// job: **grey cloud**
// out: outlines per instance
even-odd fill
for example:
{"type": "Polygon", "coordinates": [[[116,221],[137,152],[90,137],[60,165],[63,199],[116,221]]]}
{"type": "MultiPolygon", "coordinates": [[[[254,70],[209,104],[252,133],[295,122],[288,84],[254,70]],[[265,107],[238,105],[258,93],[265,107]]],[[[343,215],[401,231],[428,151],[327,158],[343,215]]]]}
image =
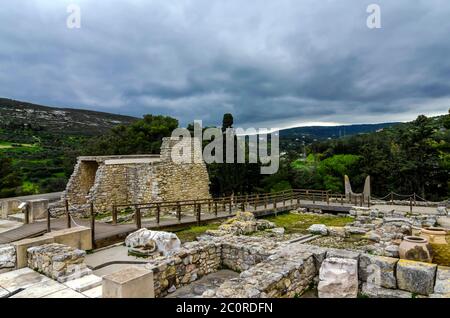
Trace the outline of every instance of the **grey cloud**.
{"type": "Polygon", "coordinates": [[[14,0],[3,0],[0,14],[0,96],[56,106],[79,107],[139,116],[148,113],[176,116],[183,125],[195,119],[203,119],[206,124],[218,124],[224,112],[233,112],[237,124],[245,126],[282,126],[305,122],[333,122],[350,123],[410,120],[420,113],[445,113],[450,105],[450,43],[447,39],[450,32],[450,2],[443,0],[398,1],[382,0],[374,1],[364,0],[329,1],[297,0],[243,1],[239,0],[107,1],[69,0],[61,1],[39,0],[25,2],[20,8],[14,0]],[[382,30],[369,30],[366,26],[366,6],[375,1],[382,8],[382,30]],[[66,7],[69,3],[78,3],[82,11],[82,29],[70,30],[65,27],[66,7]]]}

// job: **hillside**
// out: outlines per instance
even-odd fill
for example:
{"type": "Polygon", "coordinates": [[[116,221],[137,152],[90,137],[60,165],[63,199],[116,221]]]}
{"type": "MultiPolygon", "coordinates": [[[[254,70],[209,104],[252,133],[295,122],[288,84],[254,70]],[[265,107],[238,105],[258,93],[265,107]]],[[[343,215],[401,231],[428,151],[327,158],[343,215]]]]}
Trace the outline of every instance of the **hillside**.
{"type": "Polygon", "coordinates": [[[381,123],[377,124],[356,124],[350,125],[328,126],[315,126],[299,127],[281,130],[280,135],[283,138],[301,138],[304,136],[310,139],[314,139],[321,140],[331,138],[337,138],[364,133],[374,132],[378,130],[386,128],[397,124],[399,123],[381,123]]]}
{"type": "Polygon", "coordinates": [[[137,118],[101,112],[77,109],[65,108],[56,108],[28,103],[9,99],[0,98],[0,129],[14,131],[31,129],[37,133],[47,133],[60,135],[71,135],[92,136],[102,134],[118,124],[129,124],[137,120],[137,118]]]}
{"type": "Polygon", "coordinates": [[[78,109],[48,107],[9,99],[0,99],[0,197],[5,197],[58,191],[63,190],[72,171],[75,159],[84,142],[90,138],[102,135],[114,127],[121,124],[130,124],[139,119],[132,117],[78,109]]]}
{"type": "Polygon", "coordinates": [[[331,139],[337,139],[362,134],[373,133],[391,127],[398,125],[400,123],[380,123],[378,124],[359,124],[335,126],[313,126],[299,127],[281,130],[280,133],[280,146],[283,151],[295,151],[303,147],[303,142],[307,145],[320,141],[331,139]]]}

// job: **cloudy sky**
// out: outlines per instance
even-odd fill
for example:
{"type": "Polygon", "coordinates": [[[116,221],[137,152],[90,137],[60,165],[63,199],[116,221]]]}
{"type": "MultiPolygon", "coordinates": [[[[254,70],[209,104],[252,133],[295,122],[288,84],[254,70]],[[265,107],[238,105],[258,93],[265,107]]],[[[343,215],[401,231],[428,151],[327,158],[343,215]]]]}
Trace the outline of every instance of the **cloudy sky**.
{"type": "Polygon", "coordinates": [[[224,112],[233,112],[237,126],[280,127],[312,123],[368,123],[411,120],[421,113],[430,115],[446,113],[450,105],[450,1],[446,0],[226,0],[57,0],[2,0],[0,8],[0,96],[47,105],[89,109],[139,116],[147,113],[173,115],[183,124],[201,118],[208,124],[219,123],[224,112]],[[366,24],[367,6],[372,3],[380,4],[382,29],[369,29],[366,24]],[[67,29],[67,6],[72,3],[79,5],[81,12],[81,29],[67,29]]]}

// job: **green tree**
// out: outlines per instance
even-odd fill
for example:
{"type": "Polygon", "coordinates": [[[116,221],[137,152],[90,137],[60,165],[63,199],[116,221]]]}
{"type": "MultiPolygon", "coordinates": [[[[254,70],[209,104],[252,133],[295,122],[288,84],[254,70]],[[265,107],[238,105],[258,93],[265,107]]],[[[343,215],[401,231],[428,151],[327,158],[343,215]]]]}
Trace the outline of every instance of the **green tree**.
{"type": "Polygon", "coordinates": [[[167,137],[171,135],[172,131],[178,127],[178,122],[176,119],[166,116],[145,115],[144,118],[135,122],[130,125],[121,125],[114,128],[108,133],[99,138],[94,138],[89,141],[83,153],[89,155],[98,155],[143,154],[159,154],[163,136],[167,137]]]}

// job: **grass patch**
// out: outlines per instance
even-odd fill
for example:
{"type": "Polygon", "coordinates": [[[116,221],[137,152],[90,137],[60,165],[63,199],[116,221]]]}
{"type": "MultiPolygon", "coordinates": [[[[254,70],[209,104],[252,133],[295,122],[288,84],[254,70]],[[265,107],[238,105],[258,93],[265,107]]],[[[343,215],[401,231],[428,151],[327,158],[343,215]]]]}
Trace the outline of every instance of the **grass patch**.
{"type": "Polygon", "coordinates": [[[302,214],[284,213],[277,216],[271,216],[264,219],[275,223],[277,227],[284,227],[287,234],[296,233],[307,233],[307,229],[314,224],[324,224],[327,226],[344,226],[349,223],[354,221],[353,217],[341,217],[329,215],[313,214],[302,214]]]}
{"type": "Polygon", "coordinates": [[[175,233],[182,242],[194,241],[195,240],[197,236],[199,236],[203,234],[208,230],[215,230],[219,227],[220,223],[212,223],[208,224],[199,226],[193,226],[177,231],[175,231],[175,233]]]}

